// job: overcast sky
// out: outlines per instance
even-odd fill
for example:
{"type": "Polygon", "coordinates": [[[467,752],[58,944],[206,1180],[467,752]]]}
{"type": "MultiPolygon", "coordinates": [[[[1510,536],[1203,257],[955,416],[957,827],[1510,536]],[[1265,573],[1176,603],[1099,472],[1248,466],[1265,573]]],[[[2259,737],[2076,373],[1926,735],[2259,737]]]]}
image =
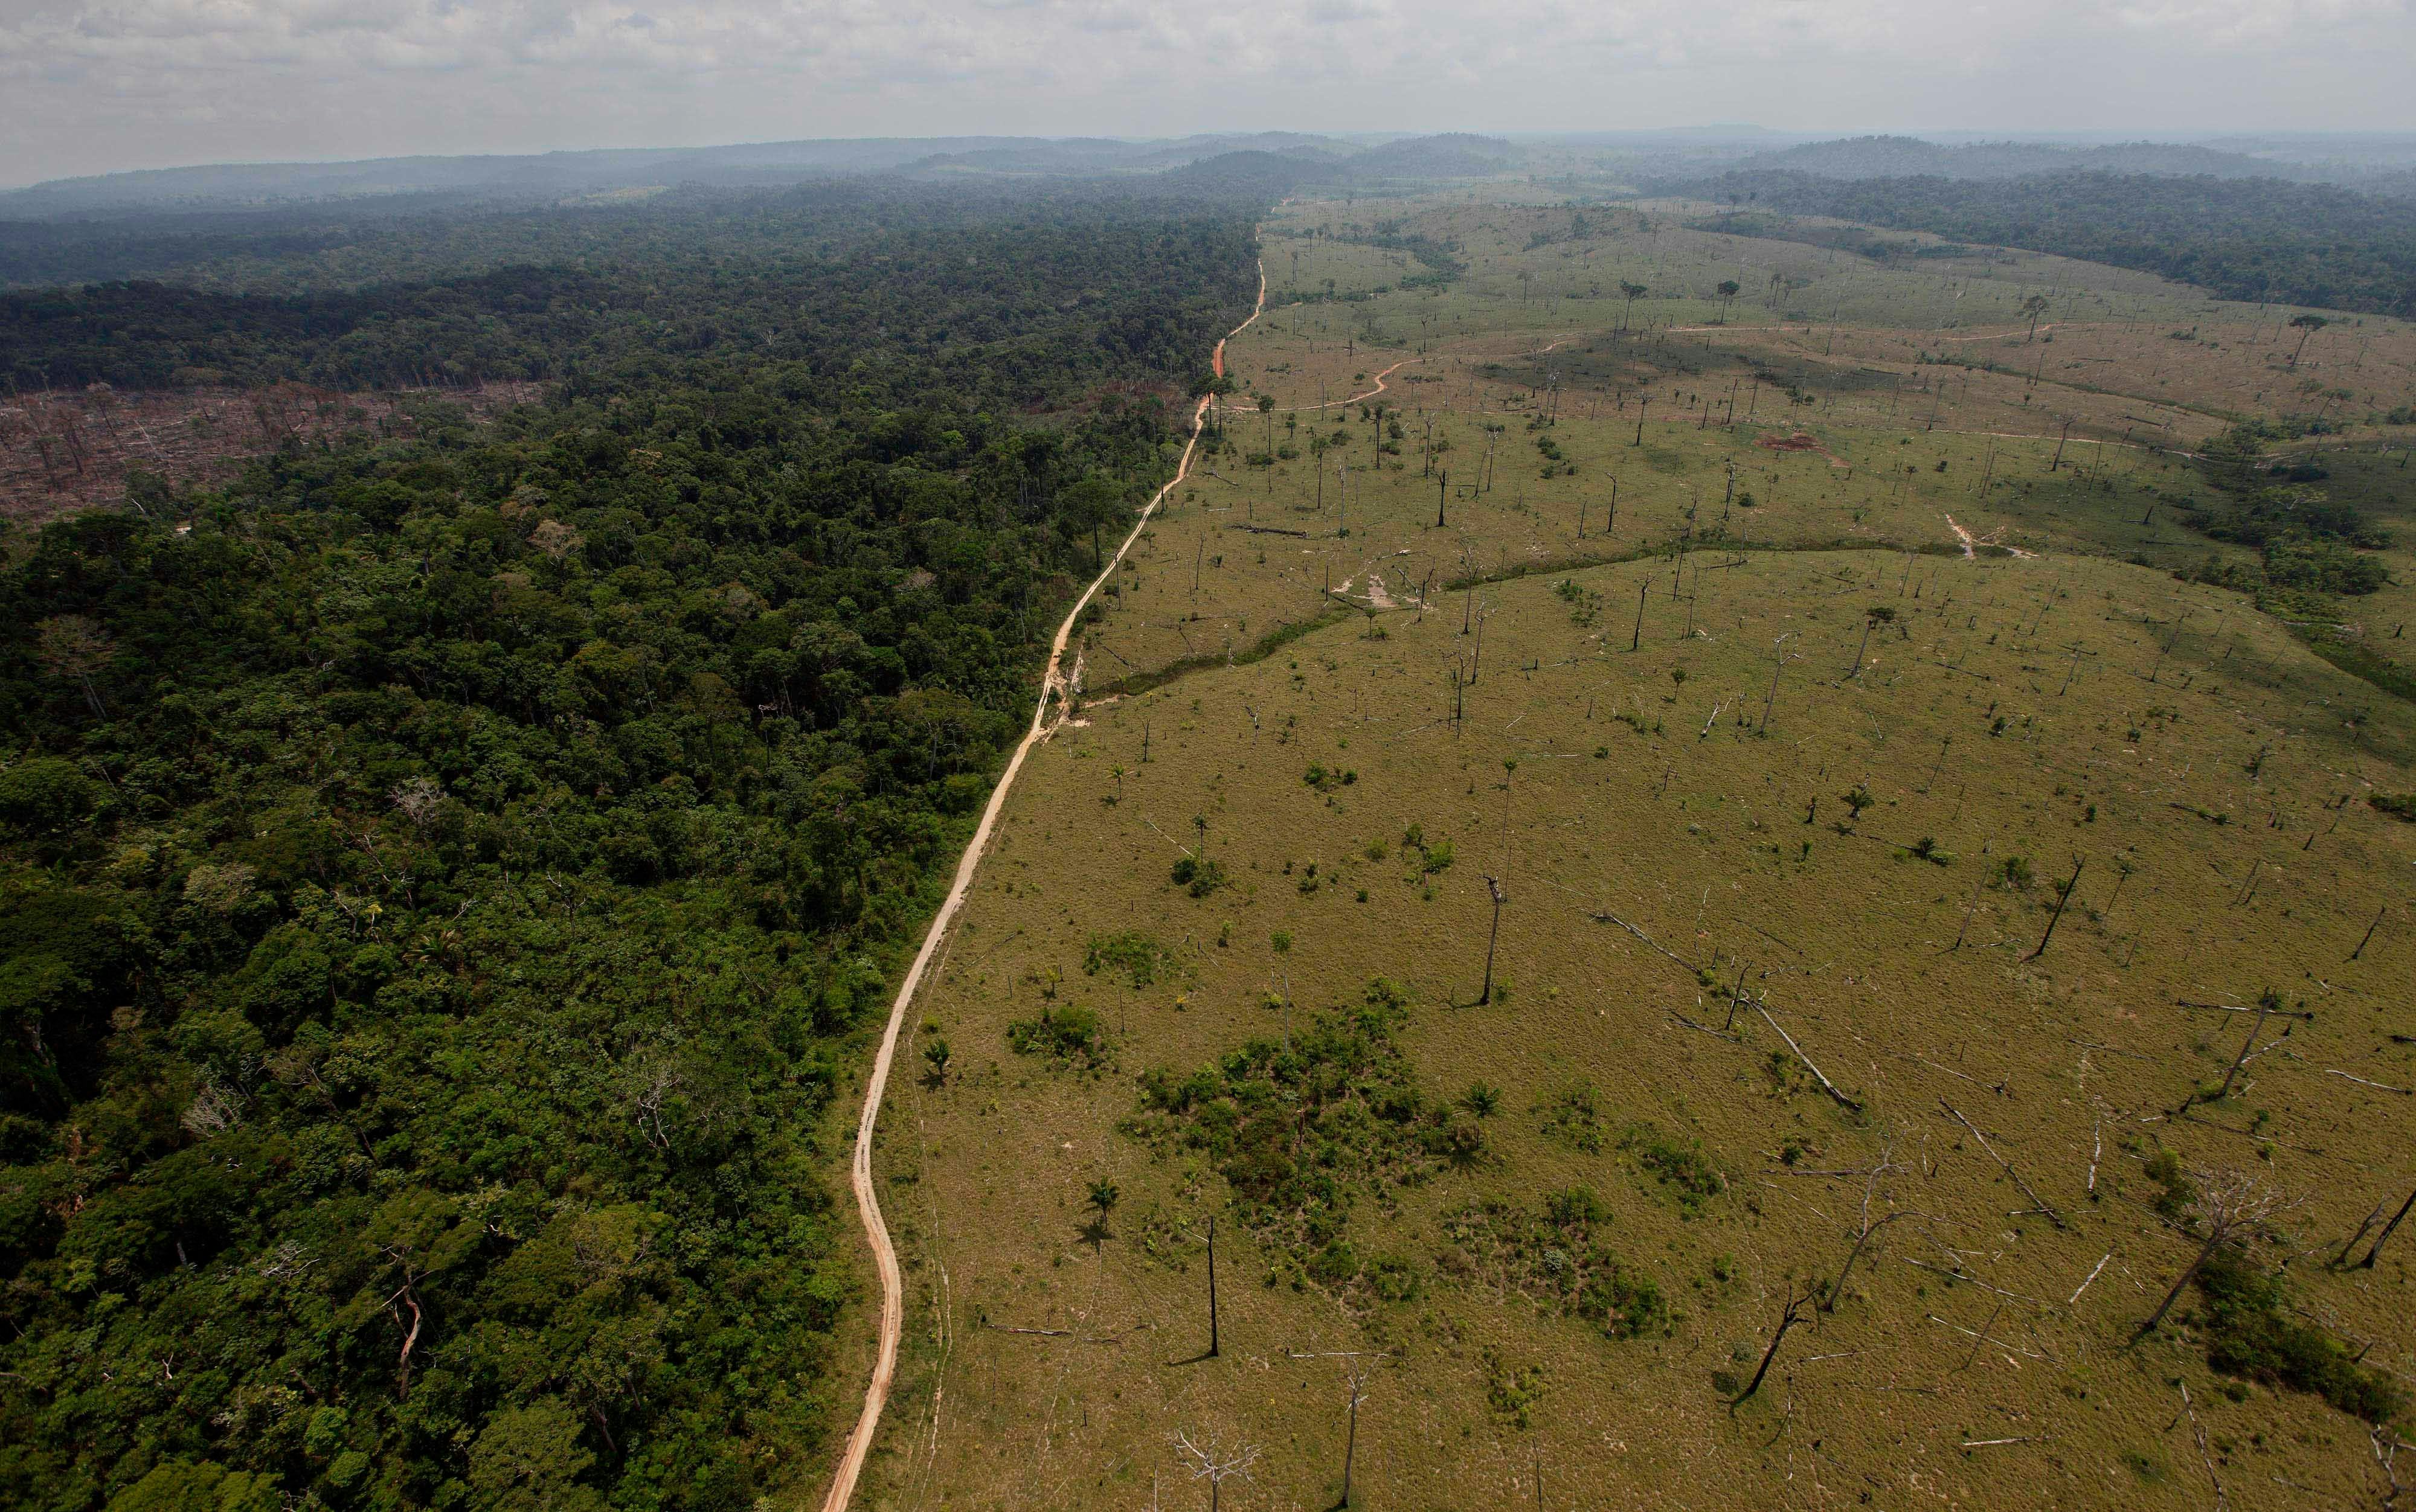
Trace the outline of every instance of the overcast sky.
{"type": "Polygon", "coordinates": [[[1792,130],[2106,130],[2148,135],[2286,129],[2416,130],[2416,4],[2403,0],[0,0],[0,185],[134,167],[859,136],[968,133],[1160,136],[1212,129],[1572,131],[1747,121],[1792,130]]]}

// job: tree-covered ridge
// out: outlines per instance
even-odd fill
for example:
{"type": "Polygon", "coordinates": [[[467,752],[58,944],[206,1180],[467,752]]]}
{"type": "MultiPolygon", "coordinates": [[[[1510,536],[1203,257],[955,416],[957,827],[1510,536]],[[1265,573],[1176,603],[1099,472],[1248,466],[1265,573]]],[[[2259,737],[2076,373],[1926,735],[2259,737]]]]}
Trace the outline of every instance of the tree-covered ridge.
{"type": "Polygon", "coordinates": [[[565,397],[476,429],[432,412],[412,442],[275,456],[233,487],[156,518],[98,515],[52,526],[0,582],[0,1501],[31,1507],[204,1505],[739,1507],[811,1470],[842,1390],[824,1377],[853,1236],[819,1175],[841,1039],[883,1001],[894,947],[914,930],[1018,722],[1055,608],[1165,466],[1166,411],[1090,386],[1204,366],[1213,294],[1249,278],[1246,225],[1034,218],[912,236],[900,289],[851,263],[746,269],[702,288],[636,263],[607,292],[682,313],[560,358],[565,397]],[[786,289],[793,343],[748,340],[786,289]],[[1049,403],[1065,419],[1007,419],[1012,401],[1049,403]]]}
{"type": "Polygon", "coordinates": [[[1764,171],[1726,174],[1662,190],[1787,214],[1828,217],[1892,229],[1927,232],[1959,241],[2017,247],[2151,272],[2205,288],[2225,298],[2401,314],[2416,313],[2416,204],[2327,187],[2273,180],[2085,172],[1990,180],[1960,180],[1930,175],[1840,180],[1794,172],[1764,171]]]}
{"type": "Polygon", "coordinates": [[[0,378],[23,387],[301,380],[339,388],[562,377],[641,356],[712,353],[812,367],[818,377],[843,374],[874,356],[905,366],[870,381],[884,394],[942,391],[1019,405],[1037,402],[1063,383],[1115,374],[1183,379],[1213,340],[1216,313],[1251,295],[1246,218],[1214,208],[1085,192],[1014,202],[855,186],[763,197],[705,196],[642,213],[517,212],[390,225],[370,263],[384,281],[274,293],[141,280],[0,293],[0,378]]]}

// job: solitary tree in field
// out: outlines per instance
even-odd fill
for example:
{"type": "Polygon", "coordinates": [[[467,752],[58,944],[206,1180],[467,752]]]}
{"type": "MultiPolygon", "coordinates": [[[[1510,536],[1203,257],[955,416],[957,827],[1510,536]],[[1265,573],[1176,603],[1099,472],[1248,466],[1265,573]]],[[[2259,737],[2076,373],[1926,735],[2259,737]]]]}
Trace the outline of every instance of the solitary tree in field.
{"type": "Polygon", "coordinates": [[[2044,294],[2033,294],[2023,301],[2019,310],[2030,318],[2030,326],[2025,342],[2034,339],[2040,319],[2049,307],[2049,300],[2044,294]]]}
{"type": "Polygon", "coordinates": [[[2327,318],[2319,315],[2306,313],[2293,317],[2288,323],[2291,327],[2301,329],[2303,333],[2301,341],[2294,351],[2288,366],[2294,369],[2308,339],[2316,332],[2331,323],[2327,318]]]}
{"type": "Polygon", "coordinates": [[[1893,606],[1871,606],[1866,610],[1866,624],[1865,636],[1858,648],[1855,663],[1850,673],[1850,679],[1859,679],[1871,632],[1880,623],[1893,622],[1897,615],[1893,606]]]}
{"type": "Polygon", "coordinates": [[[1718,282],[1716,289],[1721,300],[1720,322],[1725,324],[1729,304],[1741,290],[1741,285],[1737,280],[1729,279],[1718,282]]]}
{"type": "Polygon", "coordinates": [[[1108,1218],[1120,1200],[1120,1188],[1113,1182],[1103,1177],[1091,1182],[1085,1199],[1085,1205],[1093,1211],[1094,1217],[1086,1227],[1085,1235],[1093,1239],[1095,1249],[1102,1245],[1108,1232],[1108,1218]]]}
{"type": "Polygon", "coordinates": [[[929,1067],[929,1084],[935,1087],[944,1085],[953,1051],[945,1039],[935,1039],[924,1047],[923,1053],[929,1067]]]}
{"type": "Polygon", "coordinates": [[[1648,292],[1647,286],[1638,283],[1623,280],[1620,285],[1624,300],[1623,307],[1622,328],[1624,329],[1628,323],[1628,313],[1635,299],[1648,292]]]}

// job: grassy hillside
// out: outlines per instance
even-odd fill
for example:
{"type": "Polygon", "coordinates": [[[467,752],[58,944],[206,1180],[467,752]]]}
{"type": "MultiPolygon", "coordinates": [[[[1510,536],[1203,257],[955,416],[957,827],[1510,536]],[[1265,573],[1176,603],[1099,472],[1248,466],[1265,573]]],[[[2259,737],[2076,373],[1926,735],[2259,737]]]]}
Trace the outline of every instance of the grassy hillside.
{"type": "MultiPolygon", "coordinates": [[[[2317,487],[2390,531],[2407,509],[2383,419],[2416,352],[2395,321],[2318,334],[2295,368],[2280,321],[2115,270],[2037,257],[1873,260],[1683,227],[1661,214],[1508,205],[1474,193],[1388,215],[1306,202],[1267,228],[1272,310],[1237,343],[1200,467],[1151,527],[1083,641],[1090,706],[1030,764],[933,989],[909,1022],[917,1081],[893,1089],[878,1160],[910,1279],[907,1370],[875,1473],[879,1505],[1208,1505],[1196,1449],[1248,1469],[1220,1489],[1239,1505],[1332,1506],[1351,1453],[1353,1505],[1740,1505],[1801,1492],[1997,1505],[2202,1506],[2212,1475],[2241,1507],[2375,1494],[2367,1421],[2407,1410],[2406,1250],[2355,1265],[2401,1199],[2416,1061],[2396,985],[2416,960],[2403,891],[2416,706],[2387,691],[2400,586],[2290,599],[2272,553],[2206,525],[2273,487],[2317,487]],[[2191,1270],[2236,1182],[2276,1200],[2191,1270]],[[2305,380],[2355,397],[2343,431],[2307,435],[2305,380]],[[2389,665],[2343,669],[2307,637],[2341,637],[2389,665]],[[1210,1223],[1216,1235],[1217,1353],[1207,1356],[1210,1223]],[[2247,436],[2244,471],[2200,459],[2247,436]]],[[[2401,576],[2399,546],[2342,547],[2401,576]]]]}

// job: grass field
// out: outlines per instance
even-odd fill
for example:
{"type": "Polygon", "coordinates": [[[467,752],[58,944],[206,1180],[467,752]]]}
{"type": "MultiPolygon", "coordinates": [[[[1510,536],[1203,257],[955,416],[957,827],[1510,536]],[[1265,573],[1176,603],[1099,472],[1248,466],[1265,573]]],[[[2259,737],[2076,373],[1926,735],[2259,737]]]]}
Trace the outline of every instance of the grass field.
{"type": "Polygon", "coordinates": [[[1351,1505],[2372,1506],[2389,1487],[2362,1413],[2416,1387],[2406,1235],[2371,1269],[2333,1265],[2368,1214],[2407,1196],[2416,1082],[2412,826],[2376,801],[2415,789],[2416,706],[2318,657],[2308,634],[2405,666],[2407,474],[2367,415],[2408,401],[2416,336],[2388,321],[2325,329],[2292,369],[2280,321],[2129,274],[2022,255],[1892,262],[1684,228],[1700,211],[1578,210],[1461,196],[1399,205],[1291,205],[1269,230],[1270,315],[1233,345],[1215,445],[1136,550],[1084,643],[1088,707],[1028,764],[914,1030],[877,1155],[908,1276],[907,1358],[867,1486],[877,1506],[1209,1506],[1194,1446],[1238,1464],[1219,1505],[1316,1509],[1336,1505],[1358,1385],[1351,1505]],[[2243,594],[2175,576],[2256,555],[2187,528],[2198,444],[2234,419],[2302,414],[2303,379],[2351,391],[2355,427],[2321,440],[2330,489],[2401,532],[2382,591],[2340,602],[2348,630],[2290,626],[2243,594]],[[2244,1252],[2140,1338],[2232,1179],[2275,1197],[2244,1252]],[[1465,275],[1425,286],[1412,238],[1453,245],[1465,275]],[[1218,1353],[1206,1358],[1209,1222],[1217,1224],[1218,1353]],[[2035,341],[2020,301],[2052,290],[2035,341]]]}

